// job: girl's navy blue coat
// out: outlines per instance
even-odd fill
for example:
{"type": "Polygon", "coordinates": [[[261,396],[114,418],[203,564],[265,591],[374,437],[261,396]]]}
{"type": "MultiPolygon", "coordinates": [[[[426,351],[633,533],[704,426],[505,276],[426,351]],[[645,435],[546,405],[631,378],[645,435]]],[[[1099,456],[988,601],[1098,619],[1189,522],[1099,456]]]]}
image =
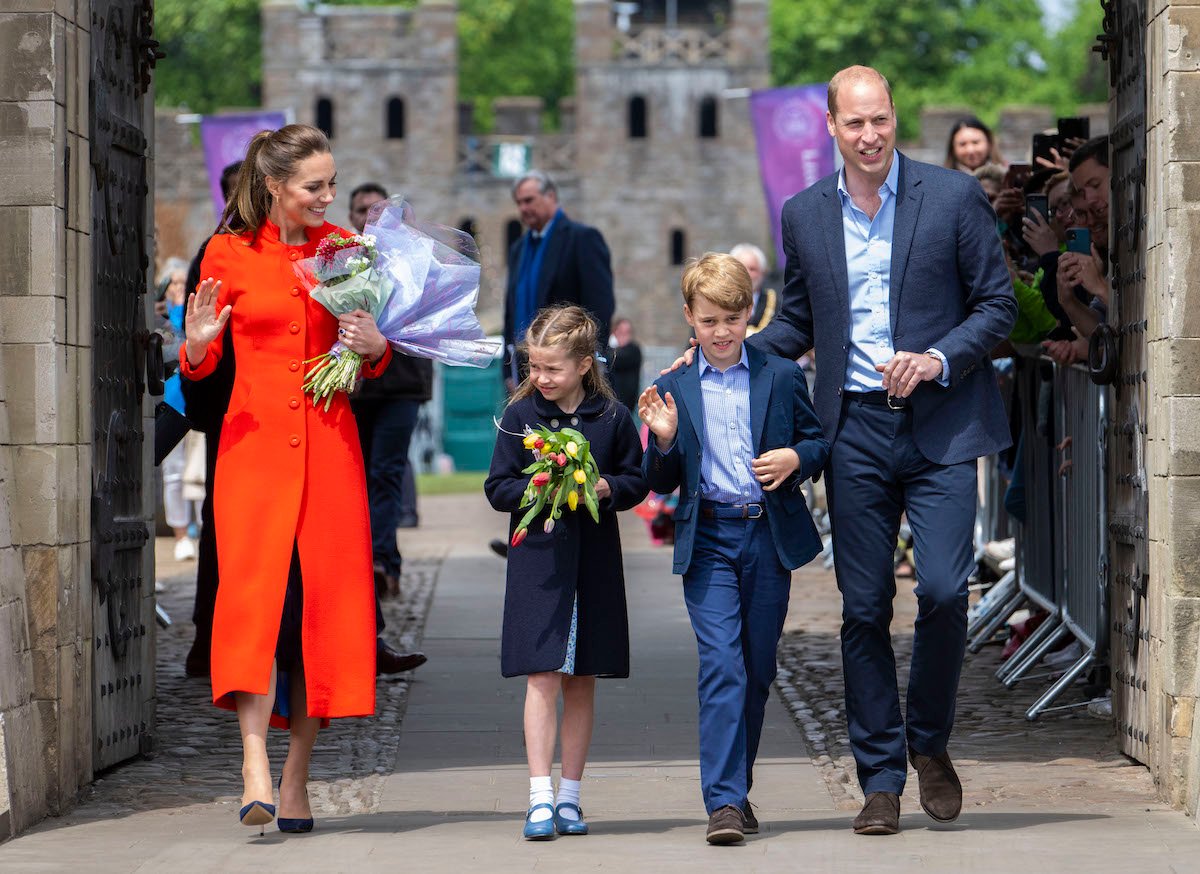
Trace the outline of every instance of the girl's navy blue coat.
{"type": "Polygon", "coordinates": [[[569,415],[537,393],[512,403],[505,411],[484,490],[495,510],[510,512],[510,538],[524,512],[518,508],[530,476],[521,472],[535,457],[522,444],[523,427],[576,428],[587,438],[600,475],[608,481],[613,495],[600,502],[599,523],[594,522],[582,503],[577,511],[566,510],[550,534],[543,532],[544,513],[530,523],[525,541],[509,550],[502,638],[501,669],[504,677],[560,670],[565,660],[573,604],[578,597],[577,641],[574,674],[624,678],[629,676],[629,635],[621,549],[616,512],[636,506],[649,491],[641,470],[642,445],[628,409],[595,394],[589,395],[575,412],[569,415]]]}

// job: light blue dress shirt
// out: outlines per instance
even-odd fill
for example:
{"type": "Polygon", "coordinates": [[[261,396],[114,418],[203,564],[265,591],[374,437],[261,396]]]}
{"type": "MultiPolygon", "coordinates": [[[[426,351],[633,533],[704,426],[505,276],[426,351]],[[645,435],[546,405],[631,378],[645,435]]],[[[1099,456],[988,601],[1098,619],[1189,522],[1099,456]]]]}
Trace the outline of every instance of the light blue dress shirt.
{"type": "MultiPolygon", "coordinates": [[[[875,367],[889,362],[895,355],[890,319],[891,258],[898,186],[899,158],[894,154],[890,170],[879,190],[881,205],[873,219],[855,205],[846,185],[844,167],[839,176],[837,189],[841,201],[848,281],[851,330],[844,389],[849,392],[879,391],[883,388],[882,375],[875,367]]],[[[947,378],[947,361],[939,351],[930,349],[943,364],[942,383],[947,378]]]]}
{"type": "Polygon", "coordinates": [[[723,371],[709,364],[704,357],[702,350],[697,349],[705,434],[700,473],[700,496],[706,500],[736,504],[754,503],[762,500],[762,488],[750,470],[754,454],[750,410],[750,374],[745,347],[743,343],[740,360],[723,371]]]}

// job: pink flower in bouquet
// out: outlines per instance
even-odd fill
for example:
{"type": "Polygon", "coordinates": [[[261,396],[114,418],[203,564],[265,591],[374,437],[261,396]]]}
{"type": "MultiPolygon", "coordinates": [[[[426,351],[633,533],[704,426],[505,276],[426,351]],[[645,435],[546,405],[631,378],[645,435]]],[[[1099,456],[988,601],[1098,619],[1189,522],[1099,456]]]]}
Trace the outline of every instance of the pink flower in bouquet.
{"type": "Polygon", "coordinates": [[[567,461],[567,456],[563,453],[558,453],[555,459],[556,463],[561,467],[566,465],[567,461]]]}
{"type": "Polygon", "coordinates": [[[536,474],[532,477],[531,482],[535,487],[541,488],[550,482],[550,474],[544,471],[536,474]]]}

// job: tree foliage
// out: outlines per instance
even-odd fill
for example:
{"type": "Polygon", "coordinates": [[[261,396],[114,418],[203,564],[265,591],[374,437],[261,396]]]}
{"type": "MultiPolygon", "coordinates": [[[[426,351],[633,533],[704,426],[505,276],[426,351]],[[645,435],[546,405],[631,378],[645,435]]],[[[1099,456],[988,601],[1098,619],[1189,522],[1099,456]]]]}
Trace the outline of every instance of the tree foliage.
{"type": "Polygon", "coordinates": [[[826,81],[835,70],[858,63],[874,66],[886,75],[893,85],[902,138],[917,135],[921,107],[932,104],[963,105],[992,122],[1001,106],[1015,104],[1049,104],[1065,114],[1082,102],[1105,99],[1102,74],[1097,88],[1096,64],[1090,49],[1102,17],[1098,0],[1076,0],[1073,18],[1056,32],[1047,32],[1037,0],[858,0],[854,3],[831,4],[824,0],[782,0],[771,5],[771,48],[773,77],[778,85],[826,81]]]}
{"type": "Polygon", "coordinates": [[[167,56],[157,64],[154,80],[157,104],[205,113],[224,107],[258,107],[261,101],[261,31],[258,0],[155,0],[155,36],[167,56]]]}
{"type": "Polygon", "coordinates": [[[559,99],[574,93],[574,8],[570,0],[459,0],[459,88],[462,99],[474,101],[477,126],[484,130],[490,129],[492,121],[491,100],[501,96],[538,96],[543,98],[552,120],[557,117],[556,106],[559,99]]]}

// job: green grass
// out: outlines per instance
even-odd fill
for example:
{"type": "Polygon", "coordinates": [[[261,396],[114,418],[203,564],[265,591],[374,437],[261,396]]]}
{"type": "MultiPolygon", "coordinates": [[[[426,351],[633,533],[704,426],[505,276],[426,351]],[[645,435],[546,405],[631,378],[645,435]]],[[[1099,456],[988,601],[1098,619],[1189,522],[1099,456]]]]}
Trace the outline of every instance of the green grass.
{"type": "Polygon", "coordinates": [[[417,491],[419,495],[466,494],[471,493],[482,494],[484,480],[487,476],[486,472],[458,472],[451,474],[421,474],[417,476],[417,491]]]}

